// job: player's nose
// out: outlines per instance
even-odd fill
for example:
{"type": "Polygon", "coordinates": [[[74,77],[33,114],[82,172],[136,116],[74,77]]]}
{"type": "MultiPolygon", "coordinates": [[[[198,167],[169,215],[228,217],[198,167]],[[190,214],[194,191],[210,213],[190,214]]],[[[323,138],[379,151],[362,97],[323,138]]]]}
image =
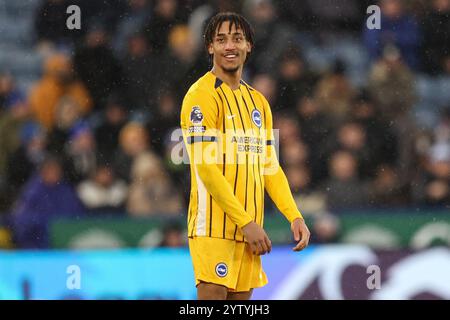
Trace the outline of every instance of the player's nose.
{"type": "Polygon", "coordinates": [[[234,41],[233,41],[230,39],[226,41],[225,46],[225,50],[228,51],[234,51],[236,47],[234,41]]]}

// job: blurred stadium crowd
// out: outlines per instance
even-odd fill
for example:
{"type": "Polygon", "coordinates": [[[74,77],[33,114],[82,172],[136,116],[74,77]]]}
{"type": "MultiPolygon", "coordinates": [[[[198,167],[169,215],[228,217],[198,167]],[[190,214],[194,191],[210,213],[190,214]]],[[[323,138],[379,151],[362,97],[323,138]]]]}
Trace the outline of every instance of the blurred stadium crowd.
{"type": "Polygon", "coordinates": [[[61,0],[0,0],[0,211],[4,226],[11,231],[14,247],[47,247],[46,229],[49,221],[58,216],[77,217],[100,215],[105,213],[136,217],[159,215],[177,216],[185,214],[189,196],[189,171],[187,165],[175,165],[169,158],[176,142],[170,139],[171,132],[178,127],[181,100],[190,85],[211,67],[203,47],[202,32],[206,20],[216,12],[228,10],[241,12],[252,22],[256,33],[256,43],[245,70],[245,79],[268,98],[274,114],[275,127],[280,129],[280,159],[299,207],[305,215],[337,214],[348,208],[430,206],[444,208],[450,205],[450,0],[381,0],[381,30],[366,29],[366,9],[373,1],[345,0],[272,1],[268,0],[215,1],[193,0],[124,0],[110,1],[88,0],[71,1],[61,0]],[[66,29],[67,7],[75,3],[81,7],[81,30],[66,29]]]}

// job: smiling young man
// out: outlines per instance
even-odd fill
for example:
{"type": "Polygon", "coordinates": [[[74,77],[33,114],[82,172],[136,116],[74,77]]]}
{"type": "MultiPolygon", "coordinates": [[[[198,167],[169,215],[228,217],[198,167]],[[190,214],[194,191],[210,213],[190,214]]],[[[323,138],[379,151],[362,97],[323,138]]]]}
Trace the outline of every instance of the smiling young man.
{"type": "Polygon", "coordinates": [[[263,228],[264,210],[264,192],[265,190],[289,222],[295,239],[298,243],[293,250],[300,251],[308,245],[310,233],[293,199],[286,177],[277,160],[272,129],[272,118],[270,106],[265,98],[241,79],[244,64],[253,47],[253,31],[245,18],[238,14],[226,12],[217,14],[209,22],[204,35],[206,48],[213,61],[213,68],[191,86],[183,101],[181,116],[181,125],[184,141],[189,155],[191,175],[191,191],[188,218],[189,245],[196,281],[198,299],[250,299],[253,289],[265,285],[268,281],[261,264],[261,255],[271,252],[272,244],[263,228]]]}

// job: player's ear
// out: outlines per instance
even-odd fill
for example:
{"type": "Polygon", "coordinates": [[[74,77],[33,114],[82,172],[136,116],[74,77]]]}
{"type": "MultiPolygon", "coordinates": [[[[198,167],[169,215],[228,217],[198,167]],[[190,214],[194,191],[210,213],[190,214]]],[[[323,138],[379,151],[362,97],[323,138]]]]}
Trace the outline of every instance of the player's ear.
{"type": "Polygon", "coordinates": [[[252,46],[250,42],[247,42],[247,53],[249,54],[251,52],[252,48],[252,46]]]}
{"type": "Polygon", "coordinates": [[[208,52],[211,56],[213,53],[213,47],[211,42],[208,46],[208,52]]]}

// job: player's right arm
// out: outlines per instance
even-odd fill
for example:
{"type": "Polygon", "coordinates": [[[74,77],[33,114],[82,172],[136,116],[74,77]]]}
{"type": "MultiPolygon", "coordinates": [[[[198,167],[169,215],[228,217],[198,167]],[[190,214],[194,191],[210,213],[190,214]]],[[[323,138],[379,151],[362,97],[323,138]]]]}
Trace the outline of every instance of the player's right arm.
{"type": "Polygon", "coordinates": [[[184,98],[181,114],[181,127],[183,131],[184,142],[188,151],[191,166],[195,166],[194,170],[212,197],[221,208],[236,225],[241,228],[247,241],[248,241],[254,254],[264,254],[271,251],[271,243],[266,233],[259,225],[255,223],[234,194],[231,186],[217,166],[217,161],[212,161],[217,158],[219,150],[218,143],[222,137],[218,124],[219,112],[218,105],[211,94],[205,91],[199,90],[190,91],[184,98]],[[212,157],[213,153],[216,157],[212,157]]]}

